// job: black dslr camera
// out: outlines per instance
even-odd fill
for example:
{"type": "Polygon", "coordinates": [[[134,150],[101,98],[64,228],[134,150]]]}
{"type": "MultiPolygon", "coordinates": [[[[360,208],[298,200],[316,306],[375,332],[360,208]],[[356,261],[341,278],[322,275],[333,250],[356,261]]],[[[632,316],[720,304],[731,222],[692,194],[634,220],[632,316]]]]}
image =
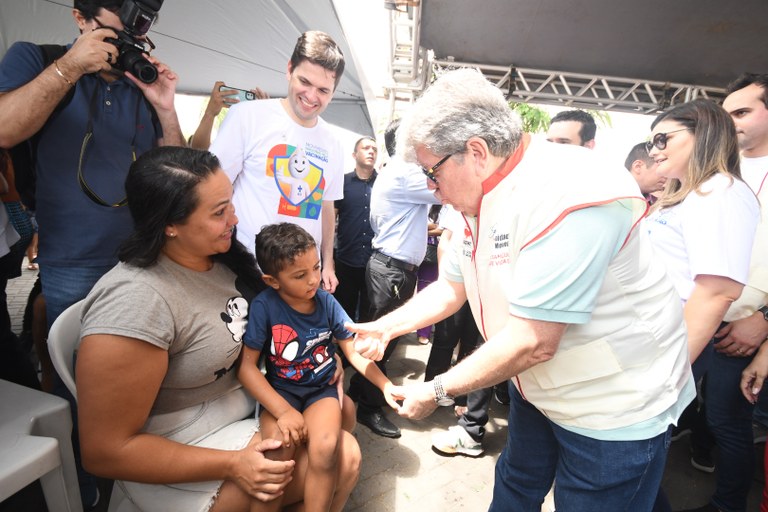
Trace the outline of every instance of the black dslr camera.
{"type": "MultiPolygon", "coordinates": [[[[106,41],[116,46],[118,50],[118,55],[113,68],[124,71],[128,71],[144,83],[152,83],[158,78],[157,68],[142,55],[148,52],[144,42],[138,38],[146,35],[154,22],[162,5],[163,0],[124,0],[119,13],[119,17],[124,27],[122,31],[117,31],[117,38],[105,38],[106,41]]],[[[155,48],[150,40],[146,39],[151,48],[155,48]]]]}

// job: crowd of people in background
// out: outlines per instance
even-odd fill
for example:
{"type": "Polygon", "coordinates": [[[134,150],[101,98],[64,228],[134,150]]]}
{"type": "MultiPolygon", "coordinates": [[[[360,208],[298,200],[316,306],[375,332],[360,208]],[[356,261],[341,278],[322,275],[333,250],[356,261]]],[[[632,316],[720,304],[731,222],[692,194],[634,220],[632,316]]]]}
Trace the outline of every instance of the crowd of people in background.
{"type": "MultiPolygon", "coordinates": [[[[491,397],[509,406],[506,444],[497,462],[490,511],[538,511],[552,488],[557,511],[671,511],[661,483],[670,443],[689,433],[693,467],[716,474],[716,490],[708,502],[686,512],[744,512],[755,469],[753,426],[768,415],[762,391],[768,372],[768,191],[768,75],[745,74],[730,84],[722,106],[706,98],[675,105],[649,122],[649,137],[631,147],[623,166],[597,154],[596,120],[582,109],[554,115],[545,137],[527,135],[501,92],[474,69],[446,70],[380,139],[366,135],[347,149],[323,117],[345,70],[345,56],[330,35],[311,30],[301,34],[286,65],[286,93],[274,99],[258,88],[243,92],[216,81],[195,134],[184,140],[173,101],[178,77],[164,62],[147,57],[157,76],[148,82],[117,66],[115,40],[124,28],[124,0],[74,0],[73,16],[81,36],[62,48],[16,42],[0,62],[0,332],[3,378],[63,396],[72,404],[73,444],[83,506],[90,511],[102,501],[96,477],[116,480],[110,501],[126,510],[282,510],[341,511],[354,490],[364,456],[353,433],[358,423],[394,443],[402,434],[392,415],[418,420],[442,406],[454,408],[456,424],[432,436],[433,449],[442,454],[481,457],[491,397]],[[48,358],[44,332],[74,304],[82,308],[81,342],[77,354],[77,399],[65,388],[48,358]],[[4,292],[8,280],[21,275],[25,254],[31,271],[39,270],[39,285],[30,296],[28,328],[39,366],[39,376],[12,329],[4,292]],[[423,380],[393,384],[386,366],[408,334],[430,349],[423,380]],[[214,139],[213,121],[229,109],[214,139]],[[350,152],[355,169],[343,169],[350,152]]],[[[768,491],[760,511],[768,512],[768,491]]]]}

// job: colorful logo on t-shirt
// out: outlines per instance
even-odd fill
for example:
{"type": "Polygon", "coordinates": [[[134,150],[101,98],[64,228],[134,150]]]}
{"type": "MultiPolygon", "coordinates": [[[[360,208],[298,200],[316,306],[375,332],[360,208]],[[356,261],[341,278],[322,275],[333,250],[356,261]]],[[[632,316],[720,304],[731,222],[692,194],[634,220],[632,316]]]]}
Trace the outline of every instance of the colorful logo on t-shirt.
{"type": "Polygon", "coordinates": [[[278,207],[278,214],[301,218],[318,219],[320,215],[325,183],[321,158],[313,158],[314,152],[310,152],[305,148],[282,144],[273,147],[268,154],[266,176],[273,176],[278,190],[281,195],[278,207]]]}
{"type": "Polygon", "coordinates": [[[301,347],[299,334],[287,324],[276,324],[271,327],[272,335],[272,341],[270,347],[269,360],[278,376],[282,378],[294,381],[301,381],[307,372],[317,372],[326,367],[333,361],[327,346],[323,341],[329,341],[330,331],[325,331],[323,336],[313,338],[304,348],[303,354],[298,353],[301,347]]]}

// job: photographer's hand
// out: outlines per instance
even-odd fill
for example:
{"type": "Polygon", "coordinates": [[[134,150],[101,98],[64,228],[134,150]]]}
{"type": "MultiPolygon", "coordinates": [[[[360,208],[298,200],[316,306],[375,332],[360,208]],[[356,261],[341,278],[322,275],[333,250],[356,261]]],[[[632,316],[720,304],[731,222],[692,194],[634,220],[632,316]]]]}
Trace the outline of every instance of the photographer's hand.
{"type": "Polygon", "coordinates": [[[146,98],[156,110],[175,111],[174,100],[178,77],[169,67],[148,54],[144,54],[144,57],[157,68],[158,78],[153,82],[148,84],[141,81],[128,71],[124,73],[143,93],[146,98]]]}
{"type": "Polygon", "coordinates": [[[148,54],[144,54],[148,61],[157,68],[158,77],[155,81],[149,84],[142,82],[129,72],[125,71],[125,76],[129,78],[142,92],[147,100],[154,107],[163,130],[163,138],[159,140],[159,145],[186,146],[175,108],[174,100],[178,77],[169,67],[148,54]]]}
{"type": "Polygon", "coordinates": [[[104,40],[106,38],[116,38],[117,34],[110,28],[100,28],[84,32],[77,39],[69,50],[58,60],[56,64],[63,77],[70,82],[75,83],[82,75],[98,72],[107,72],[111,70],[111,64],[117,60],[118,50],[114,45],[104,40]]]}

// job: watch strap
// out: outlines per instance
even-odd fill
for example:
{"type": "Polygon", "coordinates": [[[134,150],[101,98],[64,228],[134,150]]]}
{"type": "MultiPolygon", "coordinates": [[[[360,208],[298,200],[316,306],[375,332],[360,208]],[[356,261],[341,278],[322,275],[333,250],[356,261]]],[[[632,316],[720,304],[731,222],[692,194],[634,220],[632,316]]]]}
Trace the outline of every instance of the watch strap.
{"type": "Polygon", "coordinates": [[[435,401],[438,405],[442,405],[446,402],[454,399],[446,393],[442,383],[442,375],[437,375],[433,380],[433,390],[435,394],[435,401]]]}

